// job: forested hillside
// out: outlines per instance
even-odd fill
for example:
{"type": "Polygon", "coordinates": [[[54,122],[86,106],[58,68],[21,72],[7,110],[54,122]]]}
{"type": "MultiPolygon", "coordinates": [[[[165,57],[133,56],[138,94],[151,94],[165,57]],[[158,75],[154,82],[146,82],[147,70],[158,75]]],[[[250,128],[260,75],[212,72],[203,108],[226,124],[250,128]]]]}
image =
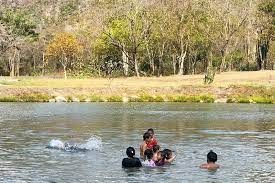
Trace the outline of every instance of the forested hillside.
{"type": "Polygon", "coordinates": [[[153,76],[196,74],[210,72],[241,71],[275,69],[275,0],[270,0],[1,0],[0,9],[0,75],[7,76],[63,76],[84,77],[153,76]]]}

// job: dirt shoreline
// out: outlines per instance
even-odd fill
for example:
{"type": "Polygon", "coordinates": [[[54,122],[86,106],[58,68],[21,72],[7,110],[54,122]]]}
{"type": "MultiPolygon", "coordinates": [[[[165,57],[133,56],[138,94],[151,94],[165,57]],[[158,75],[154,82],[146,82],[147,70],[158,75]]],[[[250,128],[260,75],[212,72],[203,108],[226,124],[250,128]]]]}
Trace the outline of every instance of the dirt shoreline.
{"type": "Polygon", "coordinates": [[[180,87],[154,87],[150,88],[146,87],[137,89],[138,88],[130,88],[116,87],[108,88],[104,87],[100,88],[31,88],[22,88],[0,87],[0,102],[8,102],[12,101],[17,102],[47,102],[52,101],[58,97],[62,97],[66,99],[66,102],[86,102],[151,102],[206,102],[200,99],[203,97],[211,98],[210,102],[219,102],[226,103],[224,102],[237,103],[275,103],[275,87],[253,86],[231,86],[227,87],[199,86],[184,86],[180,87]],[[254,98],[258,98],[258,102],[254,100],[254,98]],[[182,99],[175,99],[180,98],[182,99]],[[137,100],[130,100],[135,99],[137,100]]]}

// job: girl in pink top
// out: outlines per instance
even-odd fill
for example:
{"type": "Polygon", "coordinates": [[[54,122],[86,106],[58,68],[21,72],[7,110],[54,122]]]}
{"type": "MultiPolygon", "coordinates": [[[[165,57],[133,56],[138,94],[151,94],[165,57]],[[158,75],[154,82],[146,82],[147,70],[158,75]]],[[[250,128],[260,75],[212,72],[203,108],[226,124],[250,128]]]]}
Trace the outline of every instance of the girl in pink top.
{"type": "Polygon", "coordinates": [[[144,155],[145,155],[147,159],[143,162],[143,165],[147,167],[156,167],[156,165],[152,158],[153,158],[153,151],[150,149],[146,149],[144,153],[144,155]]]}

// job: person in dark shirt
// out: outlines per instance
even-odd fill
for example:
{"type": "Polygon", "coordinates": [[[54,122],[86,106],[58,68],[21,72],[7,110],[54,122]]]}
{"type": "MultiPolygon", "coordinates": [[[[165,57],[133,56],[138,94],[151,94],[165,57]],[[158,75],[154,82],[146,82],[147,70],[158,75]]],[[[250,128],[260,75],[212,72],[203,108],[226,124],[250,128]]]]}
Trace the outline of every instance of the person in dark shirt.
{"type": "Polygon", "coordinates": [[[129,158],[124,158],[122,162],[122,167],[125,168],[139,167],[143,166],[142,165],[139,159],[133,156],[135,156],[135,149],[132,147],[128,147],[126,151],[126,153],[128,157],[129,158]]]}

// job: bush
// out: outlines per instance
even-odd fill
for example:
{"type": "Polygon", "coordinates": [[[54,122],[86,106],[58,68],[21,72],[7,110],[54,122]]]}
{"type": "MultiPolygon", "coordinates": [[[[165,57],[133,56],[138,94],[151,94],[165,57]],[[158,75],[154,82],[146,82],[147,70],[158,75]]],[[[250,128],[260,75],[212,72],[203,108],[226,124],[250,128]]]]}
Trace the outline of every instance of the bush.
{"type": "Polygon", "coordinates": [[[123,98],[120,96],[111,96],[107,98],[107,101],[110,102],[123,102],[123,98]]]}
{"type": "Polygon", "coordinates": [[[100,96],[92,95],[90,98],[91,102],[104,102],[104,98],[103,100],[100,96]]]}

